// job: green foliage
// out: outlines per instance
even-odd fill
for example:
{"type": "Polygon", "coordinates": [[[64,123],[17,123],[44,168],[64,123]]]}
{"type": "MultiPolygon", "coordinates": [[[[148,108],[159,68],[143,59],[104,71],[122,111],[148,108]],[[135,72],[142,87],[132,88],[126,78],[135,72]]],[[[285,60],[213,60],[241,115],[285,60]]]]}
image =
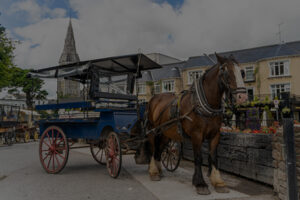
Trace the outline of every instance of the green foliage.
{"type": "Polygon", "coordinates": [[[291,110],[289,109],[291,108],[285,107],[282,109],[282,113],[286,114],[290,113],[291,110]]]}
{"type": "Polygon", "coordinates": [[[12,79],[12,68],[14,68],[13,60],[14,56],[13,52],[14,52],[16,41],[14,41],[7,37],[6,31],[4,27],[0,24],[0,90],[5,87],[6,87],[10,86],[10,82],[12,79]]]}
{"type": "Polygon", "coordinates": [[[270,102],[269,98],[270,97],[266,96],[263,103],[265,104],[269,104],[270,102]]]}
{"type": "Polygon", "coordinates": [[[47,113],[48,112],[44,110],[41,110],[37,112],[40,114],[41,119],[46,119],[50,118],[51,115],[47,113]]]}
{"type": "Polygon", "coordinates": [[[48,94],[46,90],[42,90],[42,85],[44,84],[43,80],[36,78],[32,78],[28,76],[29,70],[25,70],[17,67],[13,64],[14,52],[16,42],[7,37],[6,32],[4,27],[0,23],[0,90],[5,87],[11,87],[8,93],[13,93],[17,92],[16,87],[22,87],[23,92],[26,94],[26,103],[28,108],[32,108],[33,104],[33,99],[41,100],[45,99],[48,94]]]}
{"type": "Polygon", "coordinates": [[[42,86],[44,83],[44,81],[38,78],[34,78],[29,76],[29,74],[28,74],[30,70],[26,70],[15,67],[13,67],[12,70],[12,75],[11,86],[14,87],[21,87],[23,92],[26,94],[26,103],[28,108],[33,108],[33,101],[34,99],[39,100],[44,100],[48,94],[47,90],[42,90],[42,86]]]}

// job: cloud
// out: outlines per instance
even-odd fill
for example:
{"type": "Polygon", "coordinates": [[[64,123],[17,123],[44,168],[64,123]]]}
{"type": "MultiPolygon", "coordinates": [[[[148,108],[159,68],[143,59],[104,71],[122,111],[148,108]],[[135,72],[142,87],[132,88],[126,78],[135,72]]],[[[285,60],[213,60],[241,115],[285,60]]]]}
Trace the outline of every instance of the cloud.
{"type": "MultiPolygon", "coordinates": [[[[229,0],[225,1],[213,0],[186,0],[180,8],[175,9],[167,3],[159,4],[149,0],[69,0],[72,9],[77,11],[78,19],[72,19],[77,48],[81,60],[132,53],[136,53],[140,47],[144,53],[159,52],[183,59],[196,55],[207,53],[240,49],[276,43],[278,42],[277,25],[283,21],[283,36],[286,41],[300,40],[300,17],[299,10],[300,0],[289,0],[285,1],[279,0],[229,0]]],[[[44,67],[58,64],[58,60],[63,48],[63,44],[68,22],[63,9],[50,10],[45,7],[37,5],[34,0],[28,0],[17,3],[11,7],[12,12],[22,11],[27,13],[32,24],[28,26],[17,28],[13,31],[25,40],[16,49],[16,63],[22,67],[44,67]],[[45,18],[44,12],[51,13],[52,18],[45,18]]],[[[52,89],[57,87],[51,85],[52,89]]]]}
{"type": "Polygon", "coordinates": [[[17,13],[18,14],[24,15],[25,19],[30,23],[34,23],[38,22],[44,18],[42,17],[52,17],[50,18],[64,17],[66,13],[65,9],[60,8],[50,9],[45,5],[40,6],[35,0],[26,0],[24,1],[19,1],[12,4],[8,10],[8,14],[13,15],[17,13]]]}

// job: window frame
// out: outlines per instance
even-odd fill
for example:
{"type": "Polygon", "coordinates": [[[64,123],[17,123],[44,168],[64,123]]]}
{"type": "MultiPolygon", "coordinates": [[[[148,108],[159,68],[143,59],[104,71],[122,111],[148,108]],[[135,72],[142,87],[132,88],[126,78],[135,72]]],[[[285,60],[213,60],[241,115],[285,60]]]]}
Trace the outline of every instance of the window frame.
{"type": "Polygon", "coordinates": [[[146,94],[146,84],[144,83],[138,83],[138,93],[139,95],[143,95],[146,94]],[[140,88],[142,87],[144,91],[141,91],[140,88]]]}
{"type": "Polygon", "coordinates": [[[197,69],[193,70],[189,70],[187,73],[187,78],[189,86],[191,83],[192,85],[194,80],[191,80],[192,77],[189,75],[197,72],[198,74],[200,71],[200,78],[203,74],[203,71],[205,71],[200,69],[197,69]]]}
{"type": "Polygon", "coordinates": [[[283,60],[273,61],[269,62],[269,76],[270,78],[279,77],[283,77],[290,76],[290,60],[288,59],[283,60]],[[281,61],[283,64],[283,74],[280,74],[280,65],[281,61]],[[278,63],[278,68],[279,66],[278,73],[280,75],[276,75],[276,72],[275,63],[278,63]],[[287,68],[287,72],[286,70],[287,68]]]}
{"type": "Polygon", "coordinates": [[[163,80],[162,83],[162,93],[173,92],[175,92],[175,80],[163,80]],[[172,82],[173,83],[173,87],[171,91],[166,90],[165,88],[165,84],[169,82],[170,84],[172,82]]]}
{"type": "Polygon", "coordinates": [[[255,70],[254,66],[246,66],[245,68],[244,66],[245,74],[245,79],[246,83],[248,81],[255,81],[255,70]],[[252,79],[247,79],[247,71],[252,71],[252,79]],[[250,68],[252,69],[249,69],[250,68]]]}
{"type": "Polygon", "coordinates": [[[154,94],[160,94],[161,92],[161,83],[157,82],[155,82],[154,85],[154,94]],[[156,91],[158,90],[156,90],[159,86],[159,92],[156,91]]]}
{"type": "MultiPolygon", "coordinates": [[[[272,86],[276,86],[274,87],[281,85],[284,85],[284,91],[281,92],[291,92],[291,84],[290,82],[286,82],[284,83],[279,83],[271,84],[270,87],[270,95],[271,99],[273,99],[277,96],[280,100],[281,98],[281,96],[278,96],[277,91],[276,94],[275,93],[273,98],[273,91],[272,86]],[[289,90],[287,91],[285,86],[288,85],[289,85],[289,90]]],[[[275,92],[277,90],[275,87],[275,92]]],[[[281,91],[281,88],[280,89],[281,91]]]]}

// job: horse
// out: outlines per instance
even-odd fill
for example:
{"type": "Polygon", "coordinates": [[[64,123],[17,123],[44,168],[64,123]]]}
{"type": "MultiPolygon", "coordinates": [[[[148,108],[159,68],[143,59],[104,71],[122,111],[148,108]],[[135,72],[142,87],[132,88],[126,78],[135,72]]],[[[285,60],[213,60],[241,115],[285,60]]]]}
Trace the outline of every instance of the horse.
{"type": "Polygon", "coordinates": [[[223,112],[223,95],[232,104],[236,103],[241,104],[247,100],[246,90],[243,79],[243,72],[238,63],[232,56],[227,57],[223,57],[215,53],[217,59],[217,63],[205,72],[203,76],[195,80],[193,84],[188,91],[184,91],[178,96],[172,93],[164,93],[153,96],[149,101],[146,112],[147,124],[147,130],[157,130],[147,134],[151,154],[149,168],[149,174],[152,181],[159,181],[162,175],[161,162],[161,154],[166,145],[170,140],[181,141],[185,135],[191,139],[194,156],[194,171],[192,183],[195,187],[198,194],[206,195],[210,194],[208,186],[204,180],[201,167],[202,163],[201,147],[204,140],[208,140],[209,144],[209,158],[208,156],[209,170],[208,174],[211,183],[217,192],[222,193],[230,192],[227,187],[219,172],[216,151],[220,138],[220,130],[222,122],[223,112]],[[177,122],[167,126],[160,126],[175,118],[177,122]],[[176,107],[176,112],[172,111],[176,107]]]}

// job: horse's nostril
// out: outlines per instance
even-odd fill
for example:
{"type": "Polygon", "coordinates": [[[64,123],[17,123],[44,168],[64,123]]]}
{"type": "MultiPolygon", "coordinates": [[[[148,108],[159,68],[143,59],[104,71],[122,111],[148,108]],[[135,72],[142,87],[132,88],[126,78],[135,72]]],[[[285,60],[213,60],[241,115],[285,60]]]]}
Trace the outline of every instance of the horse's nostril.
{"type": "Polygon", "coordinates": [[[238,95],[238,98],[241,99],[242,98],[241,95],[238,95]]]}

